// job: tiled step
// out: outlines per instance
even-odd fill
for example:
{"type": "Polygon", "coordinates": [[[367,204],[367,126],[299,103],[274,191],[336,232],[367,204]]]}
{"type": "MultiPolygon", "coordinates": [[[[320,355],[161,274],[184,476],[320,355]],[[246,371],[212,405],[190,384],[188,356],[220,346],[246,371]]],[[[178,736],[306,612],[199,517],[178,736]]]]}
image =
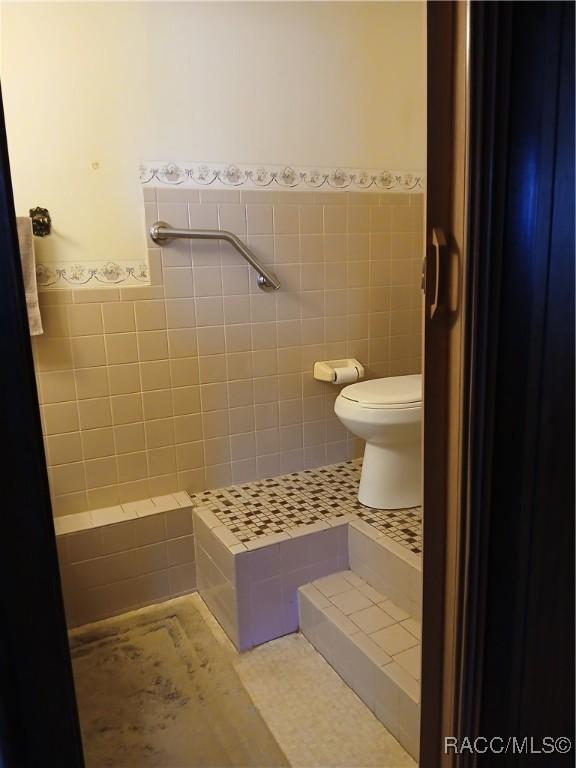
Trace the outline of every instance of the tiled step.
{"type": "Polygon", "coordinates": [[[420,624],[404,610],[374,588],[352,571],[346,570],[317,580],[298,589],[300,630],[412,756],[418,760],[420,681],[420,624]]]}
{"type": "Polygon", "coordinates": [[[374,588],[387,596],[415,619],[420,620],[422,600],[422,581],[421,556],[410,551],[362,520],[356,520],[349,524],[349,567],[374,588]]]}

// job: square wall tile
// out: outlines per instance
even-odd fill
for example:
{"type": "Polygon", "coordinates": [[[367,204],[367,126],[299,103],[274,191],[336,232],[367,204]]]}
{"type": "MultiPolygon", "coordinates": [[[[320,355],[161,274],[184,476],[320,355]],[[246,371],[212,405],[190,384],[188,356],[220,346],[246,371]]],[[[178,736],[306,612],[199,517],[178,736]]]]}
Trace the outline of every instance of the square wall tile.
{"type": "Polygon", "coordinates": [[[84,336],[71,339],[72,349],[72,355],[75,368],[89,367],[106,365],[106,354],[104,342],[104,338],[101,334],[97,336],[84,336]]]}
{"type": "Polygon", "coordinates": [[[135,330],[135,325],[134,306],[133,302],[124,301],[122,302],[114,302],[103,304],[102,307],[103,327],[106,334],[117,333],[128,333],[135,330]]]}
{"type": "Polygon", "coordinates": [[[168,359],[168,338],[166,330],[157,330],[155,331],[143,331],[137,335],[139,357],[140,361],[147,361],[168,359]]]}
{"type": "Polygon", "coordinates": [[[149,301],[147,302],[135,302],[135,311],[136,329],[139,331],[149,331],[166,329],[166,318],[164,301],[149,301]]]}
{"type": "Polygon", "coordinates": [[[111,427],[84,430],[81,434],[82,444],[82,450],[84,459],[95,459],[115,455],[114,433],[111,427]]]}
{"type": "Polygon", "coordinates": [[[141,388],[140,368],[135,362],[128,364],[124,364],[108,366],[107,371],[110,390],[110,394],[114,395],[134,393],[139,392],[141,388]]]}
{"type": "Polygon", "coordinates": [[[138,355],[137,338],[135,334],[129,333],[118,333],[113,335],[107,335],[105,340],[107,363],[110,365],[133,363],[138,361],[138,355]]]}
{"type": "Polygon", "coordinates": [[[68,317],[71,336],[87,336],[101,334],[103,330],[102,309],[100,304],[86,304],[82,305],[73,305],[68,308],[68,317]]]}

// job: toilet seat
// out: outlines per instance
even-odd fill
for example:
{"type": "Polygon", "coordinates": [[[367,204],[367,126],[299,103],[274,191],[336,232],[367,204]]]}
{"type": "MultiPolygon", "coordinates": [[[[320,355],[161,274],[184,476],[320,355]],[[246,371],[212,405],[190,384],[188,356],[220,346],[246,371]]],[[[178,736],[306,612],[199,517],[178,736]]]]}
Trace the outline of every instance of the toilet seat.
{"type": "Polygon", "coordinates": [[[357,383],[344,387],[340,393],[340,397],[350,402],[350,404],[360,408],[379,409],[402,409],[419,408],[422,403],[422,378],[420,374],[382,378],[357,383]]]}

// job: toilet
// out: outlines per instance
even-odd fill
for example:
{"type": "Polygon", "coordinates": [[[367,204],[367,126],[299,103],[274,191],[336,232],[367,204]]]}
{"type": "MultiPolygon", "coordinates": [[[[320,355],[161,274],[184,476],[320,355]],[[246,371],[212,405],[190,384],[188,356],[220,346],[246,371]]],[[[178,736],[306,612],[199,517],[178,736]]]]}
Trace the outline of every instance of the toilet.
{"type": "Polygon", "coordinates": [[[414,507],[421,505],[421,432],[422,410],[422,376],[417,374],[364,381],[343,387],[335,402],[334,412],[349,431],[366,441],[358,498],[361,503],[369,507],[380,509],[393,509],[414,507]]]}

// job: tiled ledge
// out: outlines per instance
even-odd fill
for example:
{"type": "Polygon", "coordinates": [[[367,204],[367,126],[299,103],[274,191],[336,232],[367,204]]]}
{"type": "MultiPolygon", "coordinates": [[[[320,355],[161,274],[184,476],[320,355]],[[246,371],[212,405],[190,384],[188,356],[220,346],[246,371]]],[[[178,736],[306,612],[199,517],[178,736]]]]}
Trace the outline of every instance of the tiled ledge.
{"type": "Polygon", "coordinates": [[[196,576],[191,501],[186,493],[182,492],[55,519],[61,578],[68,625],[76,626],[193,591],[196,586],[196,576]]]}
{"type": "Polygon", "coordinates": [[[172,510],[191,506],[191,500],[187,493],[183,491],[175,493],[126,503],[119,505],[54,518],[55,531],[57,536],[79,532],[126,521],[172,510]]]}

